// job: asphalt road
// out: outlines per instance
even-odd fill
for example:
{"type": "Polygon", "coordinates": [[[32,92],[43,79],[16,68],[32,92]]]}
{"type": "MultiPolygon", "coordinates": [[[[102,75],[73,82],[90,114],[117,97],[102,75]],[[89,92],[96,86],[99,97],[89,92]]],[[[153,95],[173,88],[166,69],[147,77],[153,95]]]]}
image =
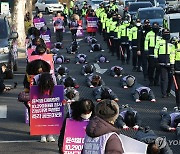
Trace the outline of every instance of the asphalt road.
{"type": "MultiPolygon", "coordinates": [[[[18,82],[18,85],[16,89],[4,93],[0,95],[0,154],[10,154],[14,153],[19,154],[32,154],[30,153],[39,154],[53,154],[58,152],[57,141],[54,143],[40,143],[40,136],[29,136],[29,126],[25,122],[25,108],[23,104],[17,101],[17,96],[19,92],[23,90],[23,79],[25,71],[26,62],[24,57],[25,55],[23,50],[21,50],[19,55],[19,68],[17,72],[15,72],[15,76],[13,80],[6,80],[5,83],[12,86],[14,82],[18,82]],[[7,114],[1,112],[6,110],[7,107],[7,114]]],[[[157,103],[147,102],[135,103],[132,98],[130,89],[121,89],[120,84],[119,78],[114,78],[109,75],[108,70],[104,74],[100,74],[105,82],[105,84],[111,88],[118,96],[120,105],[124,104],[128,104],[136,109],[142,115],[143,125],[147,125],[151,127],[159,136],[166,136],[168,141],[171,145],[170,146],[175,154],[179,154],[180,148],[180,141],[176,140],[174,133],[161,131],[159,125],[160,119],[159,112],[165,105],[171,112],[175,104],[175,97],[173,96],[165,99],[161,98],[160,87],[152,87],[157,99],[157,103]]],[[[70,71],[70,75],[77,79],[77,80],[80,85],[79,91],[81,97],[89,98],[94,100],[92,93],[92,89],[87,87],[85,83],[85,77],[80,74],[80,70],[83,65],[74,65],[74,55],[67,55],[64,47],[62,50],[62,54],[66,55],[72,60],[69,64],[64,64],[64,66],[68,67],[70,71]]],[[[104,53],[110,61],[110,63],[103,64],[99,64],[100,68],[105,69],[109,69],[115,65],[121,65],[121,63],[115,56],[111,56],[108,50],[106,45],[101,36],[97,33],[96,37],[103,48],[105,50],[104,53]]],[[[80,44],[79,52],[87,54],[90,63],[94,63],[95,57],[100,53],[90,53],[87,51],[91,48],[81,39],[80,44]]],[[[138,82],[146,86],[149,84],[143,80],[143,76],[141,72],[132,72],[132,65],[124,65],[122,66],[127,74],[131,74],[136,76],[138,82]]],[[[65,47],[68,47],[71,42],[71,34],[66,31],[63,42],[65,47]]],[[[49,27],[50,27],[52,31],[52,15],[45,16],[45,17],[49,27]]],[[[133,130],[125,131],[122,130],[122,133],[127,135],[133,137],[135,132],[133,130]]],[[[52,39],[54,42],[55,38],[53,32],[52,33],[53,35],[52,39]]]]}

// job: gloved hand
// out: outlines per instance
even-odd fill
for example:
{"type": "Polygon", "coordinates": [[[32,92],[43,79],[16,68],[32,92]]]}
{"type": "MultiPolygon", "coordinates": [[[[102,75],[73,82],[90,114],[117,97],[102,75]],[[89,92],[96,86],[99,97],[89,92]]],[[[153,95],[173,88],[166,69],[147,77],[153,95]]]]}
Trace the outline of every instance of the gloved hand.
{"type": "Polygon", "coordinates": [[[137,125],[136,124],[133,128],[134,130],[138,130],[139,126],[137,125]]]}
{"type": "Polygon", "coordinates": [[[123,128],[124,130],[128,130],[130,128],[128,126],[124,125],[123,128]]]}

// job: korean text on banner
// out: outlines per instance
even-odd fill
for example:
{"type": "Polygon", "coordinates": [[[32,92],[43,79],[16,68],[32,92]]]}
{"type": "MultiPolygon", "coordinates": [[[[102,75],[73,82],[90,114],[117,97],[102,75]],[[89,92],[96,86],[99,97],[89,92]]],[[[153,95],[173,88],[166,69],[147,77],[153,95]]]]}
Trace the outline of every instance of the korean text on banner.
{"type": "Polygon", "coordinates": [[[81,154],[81,150],[83,149],[84,139],[86,134],[85,130],[88,123],[88,121],[76,121],[68,118],[66,121],[66,128],[64,137],[63,150],[64,154],[72,153],[77,154],[81,154]]]}
{"type": "Polygon", "coordinates": [[[45,19],[43,18],[34,18],[33,21],[34,26],[39,30],[41,30],[39,29],[45,25],[45,19]]]}
{"type": "Polygon", "coordinates": [[[60,130],[62,126],[63,120],[63,107],[62,102],[64,94],[64,91],[63,86],[55,86],[53,92],[54,93],[50,96],[46,95],[47,94],[41,95],[39,92],[38,86],[32,86],[30,90],[31,101],[30,114],[30,134],[33,135],[40,135],[55,134],[59,134],[60,130]]]}
{"type": "Polygon", "coordinates": [[[96,17],[87,17],[87,32],[97,32],[98,28],[98,24],[97,26],[98,22],[98,18],[96,17]]]}

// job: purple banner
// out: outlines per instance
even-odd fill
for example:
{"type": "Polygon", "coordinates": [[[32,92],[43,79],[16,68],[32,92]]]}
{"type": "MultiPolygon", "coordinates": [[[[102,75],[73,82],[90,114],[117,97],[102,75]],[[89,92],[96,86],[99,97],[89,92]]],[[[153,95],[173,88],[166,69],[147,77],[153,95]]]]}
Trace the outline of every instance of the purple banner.
{"type": "Polygon", "coordinates": [[[43,33],[41,30],[40,34],[41,33],[40,37],[44,40],[45,43],[47,48],[51,49],[51,44],[52,46],[51,41],[51,32],[52,31],[48,30],[47,31],[43,33]]]}
{"type": "Polygon", "coordinates": [[[87,32],[97,32],[98,27],[97,22],[98,24],[98,18],[96,17],[87,17],[87,32]]]}
{"type": "Polygon", "coordinates": [[[79,26],[77,30],[76,36],[79,37],[83,37],[84,35],[83,29],[82,26],[79,26]]]}
{"type": "Polygon", "coordinates": [[[66,121],[66,128],[64,138],[63,149],[63,153],[66,154],[72,153],[75,154],[81,154],[81,150],[83,149],[84,140],[86,132],[85,131],[87,125],[89,121],[76,121],[68,118],[66,121]]]}
{"type": "Polygon", "coordinates": [[[43,18],[34,18],[33,21],[34,26],[39,30],[41,30],[39,29],[45,25],[45,19],[43,18]]]}
{"type": "Polygon", "coordinates": [[[30,93],[31,98],[30,117],[30,134],[33,135],[40,135],[55,134],[59,134],[63,121],[63,114],[64,106],[63,108],[62,102],[64,95],[64,90],[63,86],[55,86],[53,92],[52,96],[46,95],[48,94],[41,95],[39,92],[38,86],[31,86],[30,93]]]}

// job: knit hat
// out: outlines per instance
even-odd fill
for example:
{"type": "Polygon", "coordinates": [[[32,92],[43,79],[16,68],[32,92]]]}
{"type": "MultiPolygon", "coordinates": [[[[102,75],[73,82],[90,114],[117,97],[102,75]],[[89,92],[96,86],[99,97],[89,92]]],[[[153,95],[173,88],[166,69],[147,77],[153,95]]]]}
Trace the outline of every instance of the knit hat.
{"type": "Polygon", "coordinates": [[[84,63],[85,62],[85,58],[84,57],[80,57],[79,60],[80,63],[84,63]]]}
{"type": "Polygon", "coordinates": [[[103,57],[100,57],[99,61],[102,63],[106,62],[105,61],[105,57],[101,56],[103,57]]]}
{"type": "Polygon", "coordinates": [[[131,77],[133,76],[128,76],[126,80],[127,85],[128,87],[132,87],[133,86],[135,82],[135,78],[131,77]]]}
{"type": "Polygon", "coordinates": [[[63,62],[62,58],[60,57],[56,59],[56,63],[58,64],[62,64],[63,62]]]}
{"type": "Polygon", "coordinates": [[[117,103],[115,101],[106,99],[102,101],[97,104],[95,109],[96,111],[96,115],[101,118],[108,122],[112,122],[111,121],[115,122],[119,115],[119,107],[117,103]]]}

